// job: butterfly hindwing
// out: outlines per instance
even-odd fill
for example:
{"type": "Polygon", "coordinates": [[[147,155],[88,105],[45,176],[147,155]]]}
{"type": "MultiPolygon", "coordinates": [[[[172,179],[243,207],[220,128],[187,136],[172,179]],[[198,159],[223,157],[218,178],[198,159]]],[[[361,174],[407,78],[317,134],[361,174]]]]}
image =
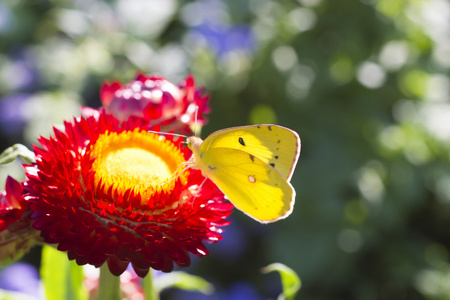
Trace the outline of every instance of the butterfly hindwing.
{"type": "Polygon", "coordinates": [[[276,170],[260,159],[249,153],[244,152],[240,150],[227,148],[211,148],[203,154],[200,164],[198,164],[205,176],[211,179],[236,207],[257,220],[264,223],[276,221],[288,215],[292,210],[294,204],[295,192],[291,185],[276,170]]]}
{"type": "Polygon", "coordinates": [[[289,181],[297,162],[300,150],[300,140],[297,133],[284,127],[276,125],[256,125],[252,126],[246,126],[230,128],[218,131],[210,135],[203,143],[200,147],[199,151],[201,155],[213,148],[227,148],[240,150],[253,155],[279,172],[284,179],[289,181]]]}

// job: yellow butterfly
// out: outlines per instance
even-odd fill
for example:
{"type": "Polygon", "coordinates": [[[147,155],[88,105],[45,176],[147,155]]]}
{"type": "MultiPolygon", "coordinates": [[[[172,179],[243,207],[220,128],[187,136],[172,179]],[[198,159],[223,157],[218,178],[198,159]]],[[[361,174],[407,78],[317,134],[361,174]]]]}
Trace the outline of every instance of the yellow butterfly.
{"type": "Polygon", "coordinates": [[[212,180],[235,206],[251,217],[262,223],[273,222],[286,217],[292,212],[295,200],[295,191],[289,182],[296,165],[300,152],[300,139],[297,133],[285,127],[274,125],[255,125],[230,128],[218,131],[210,135],[203,141],[199,138],[194,136],[188,138],[188,145],[193,152],[190,164],[191,168],[200,169],[204,176],[212,180]]]}

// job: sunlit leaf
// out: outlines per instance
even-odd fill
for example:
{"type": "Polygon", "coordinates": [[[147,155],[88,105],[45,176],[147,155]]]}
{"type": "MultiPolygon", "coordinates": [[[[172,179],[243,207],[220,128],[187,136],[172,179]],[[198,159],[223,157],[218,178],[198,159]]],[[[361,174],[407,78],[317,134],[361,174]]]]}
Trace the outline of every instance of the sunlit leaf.
{"type": "Polygon", "coordinates": [[[202,278],[197,276],[191,275],[184,272],[178,271],[165,274],[162,274],[156,277],[154,283],[157,290],[161,291],[168,288],[176,288],[191,291],[197,291],[206,294],[211,294],[214,290],[213,286],[208,282],[202,278]]]}
{"type": "Polygon", "coordinates": [[[41,275],[44,287],[45,296],[47,300],[58,300],[62,299],[73,300],[81,300],[88,299],[88,294],[83,285],[83,281],[84,277],[82,267],[78,266],[74,261],[69,261],[66,253],[57,250],[49,246],[44,246],[42,253],[41,275]]]}
{"type": "Polygon", "coordinates": [[[0,165],[2,165],[7,164],[13,162],[19,155],[24,161],[24,162],[29,164],[35,162],[35,156],[34,152],[30,151],[27,147],[21,144],[16,144],[4,150],[0,155],[0,165]]]}
{"type": "Polygon", "coordinates": [[[268,273],[274,271],[278,271],[281,277],[283,292],[278,298],[280,300],[286,299],[287,300],[294,299],[301,286],[301,282],[298,276],[295,271],[281,263],[273,263],[262,269],[262,273],[268,273]]]}
{"type": "MultiPolygon", "coordinates": [[[[103,264],[100,268],[100,274],[98,290],[97,298],[98,300],[105,299],[120,299],[120,291],[121,293],[120,284],[120,277],[113,275],[109,269],[107,264],[103,264]]],[[[146,300],[152,300],[151,298],[146,300]]]]}

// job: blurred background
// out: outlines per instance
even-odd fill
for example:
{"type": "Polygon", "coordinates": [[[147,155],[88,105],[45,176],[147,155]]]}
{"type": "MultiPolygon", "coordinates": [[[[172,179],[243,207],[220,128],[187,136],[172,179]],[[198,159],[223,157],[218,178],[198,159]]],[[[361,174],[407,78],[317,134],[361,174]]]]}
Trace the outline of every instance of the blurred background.
{"type": "MultiPolygon", "coordinates": [[[[0,151],[15,143],[33,144],[39,135],[49,135],[52,125],[80,114],[80,105],[100,107],[99,88],[105,80],[131,81],[137,71],[161,74],[176,84],[192,72],[196,80],[211,95],[209,124],[203,128],[202,137],[222,128],[257,123],[276,123],[298,131],[302,140],[302,151],[292,182],[297,192],[295,210],[289,218],[270,225],[260,225],[237,210],[231,217],[232,225],[225,227],[224,240],[208,247],[211,256],[194,260],[188,272],[201,276],[215,285],[216,293],[208,297],[171,290],[165,292],[162,299],[274,299],[280,291],[280,280],[276,274],[263,275],[259,269],[273,262],[281,262],[294,269],[303,280],[298,299],[450,299],[450,71],[450,3],[446,0],[371,0],[338,1],[320,0],[200,0],[196,1],[156,0],[1,0],[0,5],[0,151]]],[[[19,180],[24,176],[19,162],[0,168],[0,189],[8,173],[19,180]]],[[[23,259],[37,264],[38,249],[23,259]]]]}

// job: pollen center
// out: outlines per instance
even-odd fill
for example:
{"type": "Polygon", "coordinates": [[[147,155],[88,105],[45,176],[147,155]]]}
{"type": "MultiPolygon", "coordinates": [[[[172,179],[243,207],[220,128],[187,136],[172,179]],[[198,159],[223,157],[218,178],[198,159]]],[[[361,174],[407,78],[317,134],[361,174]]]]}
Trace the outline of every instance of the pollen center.
{"type": "MultiPolygon", "coordinates": [[[[130,189],[141,195],[143,202],[155,191],[163,189],[168,190],[172,189],[174,184],[172,179],[173,175],[184,160],[184,157],[177,147],[170,141],[161,136],[136,129],[133,131],[127,131],[119,133],[112,132],[112,133],[107,132],[101,135],[91,149],[90,157],[94,159],[93,168],[95,172],[95,181],[97,185],[100,181],[106,190],[112,186],[120,193],[124,193],[130,189]]],[[[185,175],[181,174],[182,179],[185,179],[185,175]]]]}

